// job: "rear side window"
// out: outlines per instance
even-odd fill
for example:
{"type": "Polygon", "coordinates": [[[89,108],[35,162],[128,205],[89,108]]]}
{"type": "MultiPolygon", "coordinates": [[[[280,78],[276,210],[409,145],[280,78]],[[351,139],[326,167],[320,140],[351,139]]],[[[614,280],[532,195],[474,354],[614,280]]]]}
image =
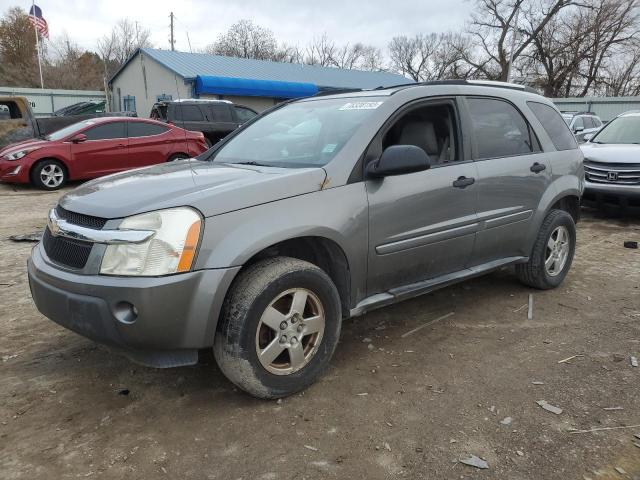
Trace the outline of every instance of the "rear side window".
{"type": "Polygon", "coordinates": [[[167,131],[169,129],[163,126],[149,123],[141,122],[129,122],[128,129],[128,137],[143,137],[148,136],[159,135],[167,131]]]}
{"type": "Polygon", "coordinates": [[[585,128],[585,124],[584,117],[576,117],[573,127],[575,129],[583,129],[585,128]]]}
{"type": "Polygon", "coordinates": [[[18,105],[14,102],[8,102],[4,103],[0,103],[0,119],[18,119],[22,118],[22,114],[18,105]]]}
{"type": "Polygon", "coordinates": [[[126,126],[125,122],[110,122],[112,123],[103,124],[89,129],[84,132],[88,140],[99,140],[121,138],[126,138],[126,126]]]}
{"type": "Polygon", "coordinates": [[[177,104],[174,106],[175,116],[176,120],[185,121],[204,121],[204,117],[201,110],[199,106],[195,105],[187,105],[177,104]]]}
{"type": "Polygon", "coordinates": [[[504,100],[484,98],[466,98],[473,126],[478,158],[483,159],[495,158],[520,155],[533,153],[540,150],[537,140],[525,118],[514,106],[504,100]]]}
{"type": "Polygon", "coordinates": [[[584,124],[584,128],[588,129],[593,128],[595,128],[595,125],[592,117],[585,117],[583,118],[584,124]]]}
{"type": "Polygon", "coordinates": [[[218,122],[232,122],[233,120],[230,107],[226,105],[210,105],[209,107],[211,114],[211,121],[218,122]]]}
{"type": "Polygon", "coordinates": [[[576,149],[577,145],[575,138],[557,110],[548,105],[537,102],[526,102],[547,133],[555,147],[557,151],[576,149]]]}

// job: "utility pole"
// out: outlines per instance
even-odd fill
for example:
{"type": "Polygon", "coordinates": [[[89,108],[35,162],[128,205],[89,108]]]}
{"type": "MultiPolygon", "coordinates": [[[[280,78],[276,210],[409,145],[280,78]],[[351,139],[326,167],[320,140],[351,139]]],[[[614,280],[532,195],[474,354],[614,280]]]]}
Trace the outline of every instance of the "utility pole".
{"type": "Polygon", "coordinates": [[[515,18],[511,43],[510,57],[509,60],[507,76],[507,82],[511,82],[514,52],[517,38],[517,34],[519,15],[519,6],[518,6],[515,14],[515,18]]]}
{"type": "Polygon", "coordinates": [[[174,29],[174,14],[172,11],[170,14],[170,37],[171,51],[175,51],[174,29]]]}

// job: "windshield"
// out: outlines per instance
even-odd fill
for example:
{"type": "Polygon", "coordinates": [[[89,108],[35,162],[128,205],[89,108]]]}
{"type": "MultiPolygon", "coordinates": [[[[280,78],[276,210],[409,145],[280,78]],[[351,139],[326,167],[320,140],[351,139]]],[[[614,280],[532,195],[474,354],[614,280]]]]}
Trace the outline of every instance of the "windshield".
{"type": "Polygon", "coordinates": [[[375,97],[364,100],[354,99],[323,99],[293,103],[285,106],[259,119],[240,132],[218,151],[214,154],[213,161],[217,163],[248,164],[290,168],[321,167],[331,161],[355,132],[383,102],[384,98],[375,97]]]}
{"type": "Polygon", "coordinates": [[[81,130],[95,123],[94,120],[89,119],[68,126],[54,132],[45,137],[46,140],[51,141],[56,141],[60,140],[81,130]]]}
{"type": "Polygon", "coordinates": [[[640,144],[640,114],[632,114],[626,116],[618,117],[613,120],[600,131],[591,141],[592,143],[611,144],[640,144]]]}

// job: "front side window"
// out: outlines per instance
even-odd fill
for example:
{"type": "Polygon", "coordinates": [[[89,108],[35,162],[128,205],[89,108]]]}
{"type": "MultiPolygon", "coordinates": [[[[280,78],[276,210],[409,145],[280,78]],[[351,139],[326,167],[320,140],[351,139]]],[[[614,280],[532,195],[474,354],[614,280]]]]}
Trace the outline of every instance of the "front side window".
{"type": "Polygon", "coordinates": [[[484,98],[468,98],[467,102],[472,122],[472,126],[477,149],[477,155],[479,159],[486,159],[529,154],[539,150],[538,143],[528,123],[519,111],[511,104],[503,100],[484,98]]]}
{"type": "Polygon", "coordinates": [[[204,117],[201,110],[199,106],[195,105],[185,105],[178,103],[174,105],[175,112],[175,116],[176,120],[185,121],[204,121],[204,117]]]}
{"type": "Polygon", "coordinates": [[[250,120],[257,115],[256,113],[251,110],[248,109],[243,107],[235,107],[236,114],[240,122],[243,123],[250,120]]]}
{"type": "Polygon", "coordinates": [[[248,164],[288,168],[320,167],[330,162],[354,134],[383,102],[386,97],[368,97],[366,98],[317,99],[288,104],[260,118],[236,135],[210,157],[204,157],[217,163],[248,164]]]}
{"type": "Polygon", "coordinates": [[[387,130],[382,139],[382,150],[394,145],[415,145],[425,151],[434,165],[452,162],[460,159],[457,147],[457,136],[455,112],[452,103],[439,104],[422,106],[412,109],[403,115],[387,130]]]}
{"type": "Polygon", "coordinates": [[[126,126],[125,122],[111,122],[104,124],[98,125],[85,131],[84,133],[89,141],[122,138],[126,138],[126,126]]]}
{"type": "Polygon", "coordinates": [[[575,121],[573,125],[574,130],[578,130],[583,129],[585,128],[585,124],[583,119],[584,118],[579,116],[575,118],[575,121]]]}
{"type": "Polygon", "coordinates": [[[640,114],[634,113],[619,117],[611,121],[592,138],[591,143],[610,144],[640,144],[640,114]]]}
{"type": "Polygon", "coordinates": [[[529,101],[527,104],[541,124],[547,134],[558,151],[574,149],[578,148],[575,138],[558,111],[552,107],[543,103],[529,101]]]}
{"type": "Polygon", "coordinates": [[[137,137],[143,137],[148,136],[159,135],[167,131],[169,129],[164,126],[150,123],[142,122],[129,122],[128,129],[128,138],[137,137]]]}

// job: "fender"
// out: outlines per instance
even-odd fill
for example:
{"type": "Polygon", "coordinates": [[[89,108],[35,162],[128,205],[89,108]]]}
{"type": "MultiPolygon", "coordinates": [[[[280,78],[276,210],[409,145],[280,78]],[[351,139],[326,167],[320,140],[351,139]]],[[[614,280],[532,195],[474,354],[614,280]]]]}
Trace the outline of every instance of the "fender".
{"type": "Polygon", "coordinates": [[[363,182],[319,191],[278,201],[207,218],[195,269],[229,268],[243,266],[254,256],[269,247],[284,241],[302,237],[322,237],[333,241],[341,248],[346,256],[351,275],[351,286],[352,302],[365,293],[366,285],[368,221],[368,210],[366,193],[363,182]]]}

